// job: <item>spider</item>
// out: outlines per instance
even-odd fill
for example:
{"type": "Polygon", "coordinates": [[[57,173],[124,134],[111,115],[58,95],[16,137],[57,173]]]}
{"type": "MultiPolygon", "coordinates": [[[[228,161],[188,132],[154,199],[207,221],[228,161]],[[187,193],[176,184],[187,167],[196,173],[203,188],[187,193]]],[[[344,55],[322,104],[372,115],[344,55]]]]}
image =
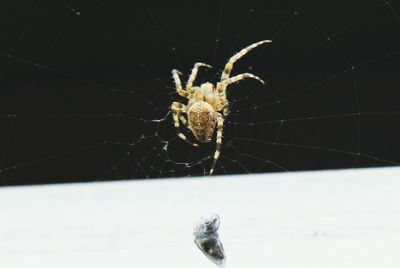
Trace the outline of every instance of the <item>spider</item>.
{"type": "Polygon", "coordinates": [[[181,96],[188,99],[188,104],[185,105],[179,102],[173,102],[171,108],[174,124],[178,137],[198,148],[199,144],[189,141],[185,135],[180,130],[180,122],[190,129],[197,141],[203,143],[207,143],[211,141],[216,127],[217,128],[216,141],[216,148],[209,174],[213,174],[217,161],[220,155],[220,149],[222,141],[222,136],[224,120],[228,115],[229,111],[229,103],[226,96],[226,89],[229,85],[240,81],[247,78],[255,79],[264,84],[266,83],[260,78],[250,73],[244,73],[231,77],[230,76],[234,63],[250,51],[260,45],[271,42],[271,40],[263,40],[250,45],[240,51],[231,57],[225,66],[221,76],[221,80],[215,86],[211,83],[207,82],[197,86],[193,86],[195,80],[200,67],[204,67],[211,68],[212,66],[199,62],[195,63],[184,90],[179,75],[183,74],[174,68],[171,73],[175,83],[177,93],[181,96]]]}

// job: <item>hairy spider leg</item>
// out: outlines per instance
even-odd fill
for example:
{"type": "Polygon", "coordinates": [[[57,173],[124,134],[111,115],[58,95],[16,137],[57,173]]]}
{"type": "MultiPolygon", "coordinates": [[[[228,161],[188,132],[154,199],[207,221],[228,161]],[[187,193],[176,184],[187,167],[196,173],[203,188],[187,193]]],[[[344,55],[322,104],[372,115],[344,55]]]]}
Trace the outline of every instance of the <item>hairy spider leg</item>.
{"type": "Polygon", "coordinates": [[[243,73],[229,78],[222,81],[217,84],[217,88],[218,92],[225,91],[227,86],[234,83],[238,82],[247,78],[251,78],[259,81],[260,83],[265,84],[265,82],[260,78],[250,73],[243,73]]]}
{"type": "Polygon", "coordinates": [[[179,120],[187,127],[189,127],[188,122],[185,117],[181,114],[179,116],[179,120]]]}
{"type": "Polygon", "coordinates": [[[187,98],[189,94],[187,91],[183,90],[181,81],[179,75],[182,73],[175,69],[172,70],[172,75],[174,80],[177,92],[180,96],[187,98]]]}
{"type": "Polygon", "coordinates": [[[187,106],[184,105],[178,102],[173,102],[171,106],[172,116],[173,116],[174,124],[177,134],[177,136],[185,141],[191,145],[196,147],[200,146],[198,144],[190,141],[180,130],[180,118],[185,125],[187,124],[187,120],[183,118],[184,120],[183,122],[182,117],[182,113],[186,113],[187,111],[187,106]]]}
{"type": "Polygon", "coordinates": [[[213,158],[213,160],[211,168],[209,174],[212,175],[215,169],[216,164],[218,159],[220,155],[221,146],[222,142],[223,132],[223,127],[224,121],[223,117],[220,113],[216,112],[217,116],[217,128],[216,145],[216,149],[213,158]]]}
{"type": "Polygon", "coordinates": [[[255,79],[259,81],[263,84],[265,84],[265,82],[260,78],[250,73],[243,73],[227,79],[218,83],[216,89],[219,95],[220,99],[226,101],[223,101],[223,113],[225,117],[228,115],[229,111],[229,104],[226,100],[226,89],[230,84],[249,78],[255,79]]]}
{"type": "Polygon", "coordinates": [[[229,112],[229,104],[227,100],[226,101],[226,97],[222,103],[223,103],[223,116],[226,117],[228,116],[229,112]]]}
{"type": "Polygon", "coordinates": [[[221,81],[228,79],[233,68],[234,63],[242,57],[253,49],[260,45],[267,43],[271,43],[273,41],[269,40],[263,40],[248,46],[249,47],[244,48],[240,51],[231,57],[225,66],[221,76],[221,81]]]}
{"type": "Polygon", "coordinates": [[[199,63],[195,63],[193,68],[186,85],[186,89],[187,91],[191,91],[191,89],[195,80],[196,79],[199,68],[202,67],[212,68],[212,66],[204,63],[198,62],[199,63]]]}

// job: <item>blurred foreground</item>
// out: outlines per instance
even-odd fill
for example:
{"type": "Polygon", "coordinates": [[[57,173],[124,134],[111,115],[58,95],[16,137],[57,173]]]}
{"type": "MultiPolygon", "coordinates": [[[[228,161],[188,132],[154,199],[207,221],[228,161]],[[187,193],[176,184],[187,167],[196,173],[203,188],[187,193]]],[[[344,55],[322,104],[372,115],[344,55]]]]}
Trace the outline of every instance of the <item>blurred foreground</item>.
{"type": "Polygon", "coordinates": [[[2,267],[12,268],[35,267],[94,267],[98,268],[139,267],[203,268],[216,266],[201,254],[193,242],[192,232],[193,226],[200,216],[214,212],[221,216],[220,235],[225,247],[227,268],[262,267],[312,268],[345,267],[400,267],[399,249],[400,245],[400,168],[377,168],[334,171],[308,172],[163,180],[111,182],[0,188],[0,256],[2,267]]]}

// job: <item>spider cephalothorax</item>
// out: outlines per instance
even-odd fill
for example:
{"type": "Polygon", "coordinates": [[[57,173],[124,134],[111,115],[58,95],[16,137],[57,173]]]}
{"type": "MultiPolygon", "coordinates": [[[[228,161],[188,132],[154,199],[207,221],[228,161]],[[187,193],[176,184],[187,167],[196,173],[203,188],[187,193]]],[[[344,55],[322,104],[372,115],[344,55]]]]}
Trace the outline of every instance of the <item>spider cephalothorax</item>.
{"type": "Polygon", "coordinates": [[[269,40],[264,40],[253,44],[243,49],[230,58],[223,71],[221,77],[221,81],[214,85],[210,83],[204,83],[199,86],[192,86],[200,67],[206,67],[211,68],[210,65],[203,63],[195,63],[186,85],[185,89],[183,89],[179,75],[182,74],[177,70],[172,70],[173,78],[175,82],[177,92],[179,95],[188,99],[188,104],[185,105],[179,102],[173,102],[171,108],[175,126],[178,136],[189,143],[194,146],[200,146],[196,143],[190,142],[184,134],[180,132],[180,121],[191,130],[196,140],[203,143],[210,142],[217,127],[216,147],[210,172],[212,174],[220,154],[220,148],[222,141],[222,133],[224,120],[228,114],[229,110],[229,103],[226,97],[226,88],[231,84],[247,78],[255,79],[264,84],[262,79],[250,73],[245,73],[230,77],[230,73],[235,62],[251,50],[262,44],[272,42],[269,40]]]}

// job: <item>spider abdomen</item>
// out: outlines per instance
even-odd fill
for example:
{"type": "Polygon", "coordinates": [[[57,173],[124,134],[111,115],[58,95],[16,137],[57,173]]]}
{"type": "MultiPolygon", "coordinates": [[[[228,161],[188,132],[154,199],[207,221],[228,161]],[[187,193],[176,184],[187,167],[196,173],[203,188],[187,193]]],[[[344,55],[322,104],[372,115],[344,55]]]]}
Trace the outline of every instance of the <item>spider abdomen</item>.
{"type": "Polygon", "coordinates": [[[213,135],[217,120],[215,111],[209,103],[201,101],[195,103],[191,106],[188,111],[188,119],[189,127],[197,140],[205,143],[211,141],[213,135]]]}

